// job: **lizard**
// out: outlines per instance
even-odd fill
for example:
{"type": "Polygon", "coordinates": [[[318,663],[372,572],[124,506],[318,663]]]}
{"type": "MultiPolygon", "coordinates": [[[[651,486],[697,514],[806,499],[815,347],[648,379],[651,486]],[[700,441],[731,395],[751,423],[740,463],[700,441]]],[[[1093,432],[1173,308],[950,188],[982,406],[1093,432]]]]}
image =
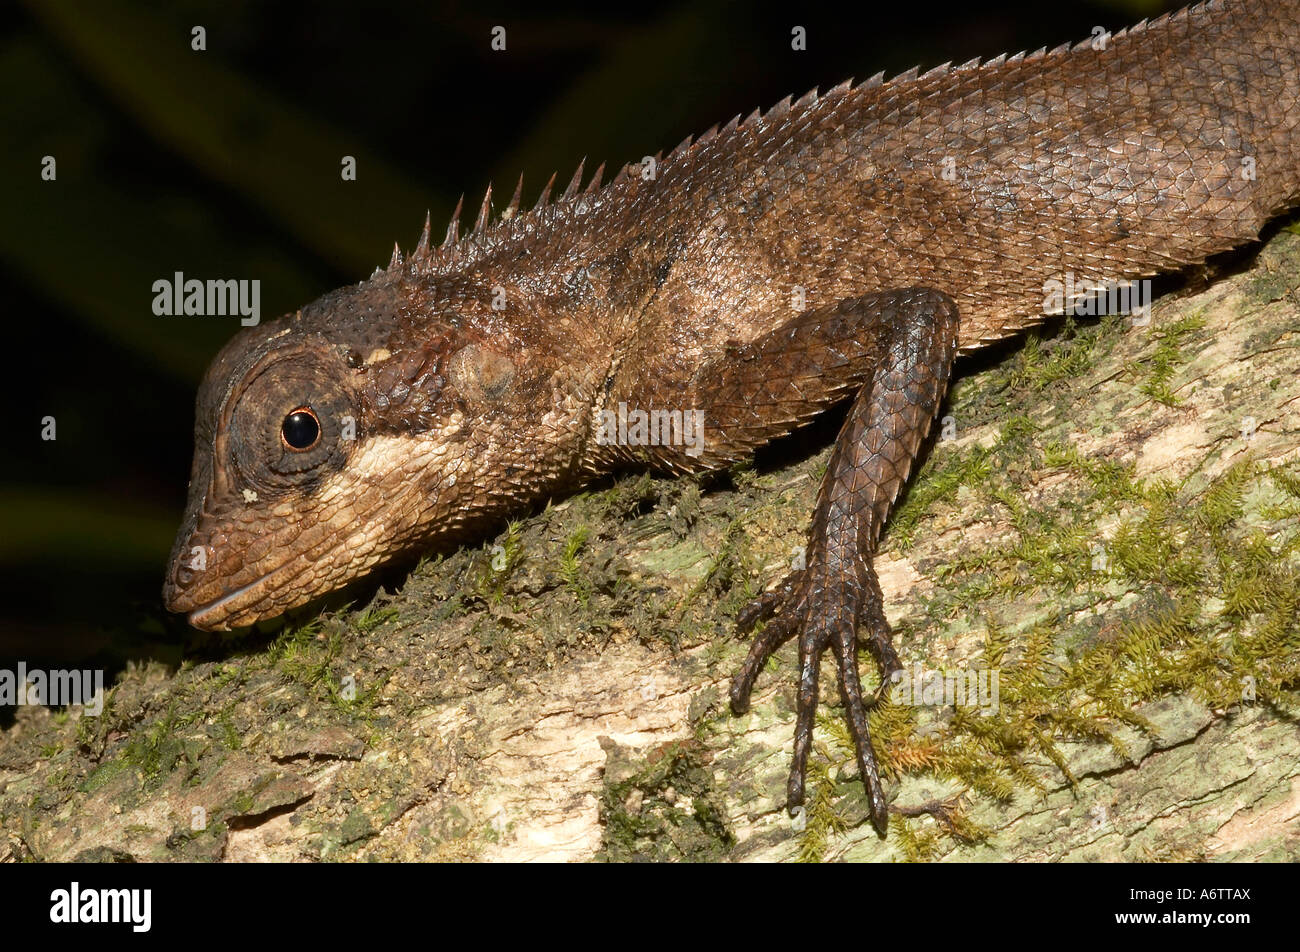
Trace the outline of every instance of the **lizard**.
{"type": "Polygon", "coordinates": [[[792,639],[798,646],[796,725],[785,803],[793,811],[802,803],[823,658],[829,648],[874,827],[884,837],[889,809],[868,726],[868,712],[900,667],[872,559],[883,528],[944,399],[956,358],[1051,319],[1043,288],[1068,277],[1079,290],[1179,270],[1256,239],[1266,222],[1300,203],[1300,0],[1211,0],[1127,29],[1054,49],[840,84],[715,128],[664,156],[626,166],[606,185],[599,169],[584,187],[581,163],[563,194],[551,200],[554,175],[531,210],[521,211],[521,186],[498,217],[489,187],[471,232],[461,236],[459,203],[441,244],[431,242],[428,215],[418,245],[363,281],[233,337],[214,359],[198,388],[190,493],[164,581],[164,604],[205,631],[245,626],[320,598],[400,556],[473,542],[507,517],[631,465],[683,476],[729,467],[837,405],[849,404],[816,498],[803,562],[737,614],[738,630],[755,637],[730,687],[731,710],[742,714],[768,657],[792,639]],[[623,408],[699,414],[702,441],[609,437],[601,422],[623,408]],[[858,648],[874,658],[881,686],[864,693],[858,648]]]}

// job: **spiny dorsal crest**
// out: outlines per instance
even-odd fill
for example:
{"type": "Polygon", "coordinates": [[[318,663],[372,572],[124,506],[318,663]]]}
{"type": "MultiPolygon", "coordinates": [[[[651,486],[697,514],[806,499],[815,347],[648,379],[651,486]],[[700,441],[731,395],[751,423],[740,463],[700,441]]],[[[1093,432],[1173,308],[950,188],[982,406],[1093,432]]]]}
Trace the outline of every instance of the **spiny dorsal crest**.
{"type": "MultiPolygon", "coordinates": [[[[545,210],[574,207],[602,191],[603,163],[583,188],[584,157],[558,199],[550,198],[557,176],[553,173],[530,211],[521,214],[522,174],[508,205],[494,221],[492,214],[490,184],[487,189],[472,229],[462,240],[459,228],[464,196],[456,204],[441,244],[436,249],[431,245],[428,214],[417,246],[406,260],[396,245],[387,269],[410,268],[414,274],[458,263],[526,228],[529,217],[545,210]]],[[[821,94],[814,88],[795,101],[789,95],[764,112],[756,110],[742,121],[739,114],[723,126],[713,126],[699,136],[688,136],[662,159],[662,151],[652,156],[657,167],[669,166],[683,159],[689,154],[742,131],[747,134],[849,94],[890,85],[937,82],[950,73],[1012,66],[1094,48],[1094,36],[1075,43],[1065,43],[1049,51],[1045,47],[1029,53],[1004,54],[982,61],[978,56],[956,67],[947,62],[922,74],[916,66],[886,81],[883,70],[855,86],[850,79],[821,94]]],[[[1184,22],[1209,11],[1222,12],[1223,0],[1208,0],[1110,34],[1111,40],[1138,35],[1168,25],[1184,22]]],[[[641,163],[634,162],[621,167],[607,187],[620,187],[640,178],[641,163]]]]}

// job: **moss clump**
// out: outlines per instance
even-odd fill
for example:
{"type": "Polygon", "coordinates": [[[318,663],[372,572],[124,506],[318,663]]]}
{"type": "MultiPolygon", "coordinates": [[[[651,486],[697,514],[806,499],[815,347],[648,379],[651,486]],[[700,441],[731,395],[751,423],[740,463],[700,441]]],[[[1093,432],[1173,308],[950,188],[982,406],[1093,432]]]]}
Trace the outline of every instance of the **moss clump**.
{"type": "Polygon", "coordinates": [[[123,766],[137,771],[146,790],[156,786],[164,776],[178,767],[183,760],[189,763],[191,775],[197,769],[197,754],[187,745],[181,735],[181,731],[197,719],[197,713],[182,716],[177,713],[177,707],[173,704],[164,715],[156,720],[146,729],[135,731],[120,756],[123,766]]]}
{"type": "Polygon", "coordinates": [[[578,554],[586,544],[590,533],[589,526],[581,525],[574,530],[565,541],[560,560],[560,574],[566,586],[584,609],[588,608],[591,593],[589,581],[580,569],[578,554]]]}
{"type": "Polygon", "coordinates": [[[696,739],[665,744],[651,750],[643,760],[635,761],[612,742],[604,742],[608,759],[599,815],[604,829],[602,850],[596,858],[603,861],[654,860],[706,861],[722,858],[735,843],[721,799],[715,790],[708,749],[696,739]]]}
{"type": "MultiPolygon", "coordinates": [[[[978,590],[982,597],[972,609],[986,612],[983,657],[974,663],[1000,671],[1000,705],[990,717],[961,707],[924,724],[917,708],[885,703],[870,715],[882,766],[894,775],[927,773],[961,784],[966,790],[1004,802],[1019,788],[1042,789],[1031,762],[1046,757],[1072,785],[1076,780],[1059,745],[1062,740],[1109,743],[1123,760],[1130,758],[1114,731],[1123,724],[1148,732],[1151,728],[1133,707],[1171,694],[1186,694],[1217,711],[1248,703],[1293,704],[1300,671],[1300,532],[1294,524],[1271,533],[1247,521],[1242,499],[1267,491],[1270,479],[1284,489],[1292,476],[1288,470],[1267,471],[1241,462],[1198,491],[1133,480],[1122,492],[1095,496],[1096,507],[1074,511],[1070,520],[1041,520],[1031,528],[1017,526],[1017,542],[964,560],[948,572],[962,594],[944,610],[950,620],[958,616],[957,602],[978,590]],[[1018,624],[1017,606],[1067,603],[1079,597],[1077,578],[1091,549],[1079,541],[1102,537],[1098,522],[1116,498],[1133,500],[1105,547],[1106,556],[1090,569],[1111,600],[1128,603],[1107,613],[1105,627],[1092,630],[1066,612],[1048,610],[1014,639],[1002,626],[1018,624]],[[1057,573],[1042,573],[1033,552],[1061,560],[1057,573]]],[[[937,840],[910,833],[900,837],[904,850],[920,859],[933,854],[937,840]]],[[[1083,459],[1070,464],[1081,477],[1096,471],[1083,459]]]]}
{"type": "Polygon", "coordinates": [[[1204,316],[1193,313],[1155,331],[1157,346],[1147,362],[1146,378],[1140,387],[1141,392],[1168,406],[1178,406],[1181,402],[1169,385],[1178,366],[1187,360],[1181,349],[1184,344],[1205,326],[1204,316]]]}
{"type": "Polygon", "coordinates": [[[489,605],[500,605],[505,597],[505,587],[524,556],[522,533],[523,527],[521,521],[512,521],[508,525],[504,534],[490,544],[479,566],[475,590],[476,596],[489,605]]]}
{"type": "Polygon", "coordinates": [[[798,861],[806,863],[820,862],[824,859],[832,837],[842,833],[849,828],[849,821],[837,805],[839,790],[829,762],[832,758],[824,745],[819,745],[819,759],[810,763],[806,779],[806,788],[809,792],[802,821],[803,827],[799,837],[798,861]]]}
{"type": "Polygon", "coordinates": [[[1099,348],[1122,329],[1124,319],[1117,315],[1108,315],[1101,319],[1099,328],[1081,328],[1072,317],[1067,317],[1058,327],[1030,332],[1026,337],[1024,345],[1017,353],[1007,374],[1007,385],[1013,389],[1040,392],[1058,383],[1068,383],[1081,377],[1093,363],[1099,348]]]}

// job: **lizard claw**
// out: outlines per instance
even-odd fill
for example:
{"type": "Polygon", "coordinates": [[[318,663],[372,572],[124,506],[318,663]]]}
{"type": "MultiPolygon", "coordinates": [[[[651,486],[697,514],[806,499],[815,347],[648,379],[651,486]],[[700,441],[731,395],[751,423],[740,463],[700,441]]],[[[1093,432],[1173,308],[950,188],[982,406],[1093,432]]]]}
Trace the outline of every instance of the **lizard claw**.
{"type": "Polygon", "coordinates": [[[804,802],[807,760],[810,751],[818,701],[820,662],[827,647],[836,657],[840,693],[861,776],[868,797],[873,825],[883,837],[887,828],[888,808],[868,728],[867,711],[884,697],[895,671],[901,670],[881,604],[879,589],[869,568],[862,559],[852,559],[856,566],[819,564],[790,574],[777,588],[755,600],[738,615],[738,627],[745,632],[763,619],[771,619],[754,639],[746,659],[732,681],[730,694],[732,710],[739,715],[747,711],[754,682],[770,655],[795,636],[799,638],[799,669],[795,738],[792,763],[787,785],[787,807],[792,811],[804,802]],[[863,695],[857,657],[859,623],[868,631],[867,643],[879,663],[882,679],[880,687],[872,696],[863,695]]]}
{"type": "Polygon", "coordinates": [[[774,589],[763,594],[740,610],[737,616],[737,629],[740,634],[749,634],[759,622],[769,622],[754,639],[744,663],[733,678],[730,690],[731,707],[734,714],[741,715],[748,711],[751,692],[757,678],[768,658],[795,635],[795,626],[791,615],[780,614],[782,606],[791,596],[801,571],[794,571],[774,589]]]}
{"type": "Polygon", "coordinates": [[[776,615],[784,601],[789,598],[799,572],[795,571],[788,576],[775,588],[762,594],[740,610],[736,618],[737,630],[742,634],[749,634],[759,622],[767,621],[776,615]]]}

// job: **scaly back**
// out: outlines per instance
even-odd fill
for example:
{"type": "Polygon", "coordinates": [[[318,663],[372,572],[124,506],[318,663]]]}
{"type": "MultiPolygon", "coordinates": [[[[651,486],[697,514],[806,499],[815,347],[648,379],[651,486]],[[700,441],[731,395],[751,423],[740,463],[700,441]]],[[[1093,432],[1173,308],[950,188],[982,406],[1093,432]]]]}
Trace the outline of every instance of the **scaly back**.
{"type": "Polygon", "coordinates": [[[851,85],[776,106],[680,145],[647,180],[631,165],[608,186],[580,188],[580,175],[560,199],[492,226],[483,212],[473,234],[401,265],[436,276],[453,273],[504,274],[554,298],[562,310],[588,311],[604,335],[645,341],[646,359],[705,360],[727,339],[750,340],[791,318],[796,309],[899,286],[928,285],[952,295],[961,309],[963,349],[1041,321],[1044,283],[1071,275],[1078,284],[1134,278],[1176,269],[1252,239],[1271,216],[1300,202],[1300,0],[1213,0],[1108,37],[1040,52],[851,85]],[[595,288],[572,292],[572,275],[594,260],[614,268],[615,300],[595,288]],[[662,345],[665,326],[676,344],[669,355],[662,345]]]}

